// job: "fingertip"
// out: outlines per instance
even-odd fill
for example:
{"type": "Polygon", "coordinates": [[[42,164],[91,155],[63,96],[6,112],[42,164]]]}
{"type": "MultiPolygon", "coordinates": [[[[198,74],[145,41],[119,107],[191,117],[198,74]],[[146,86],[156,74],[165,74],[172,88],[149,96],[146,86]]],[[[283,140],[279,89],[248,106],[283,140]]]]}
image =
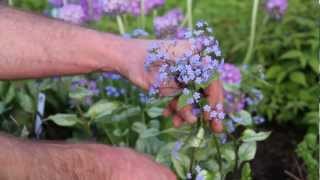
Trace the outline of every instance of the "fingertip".
{"type": "Polygon", "coordinates": [[[164,109],[162,114],[163,114],[164,117],[169,117],[172,113],[171,109],[168,107],[164,109]]]}
{"type": "Polygon", "coordinates": [[[174,127],[178,128],[179,127],[182,125],[183,121],[181,117],[177,115],[176,114],[173,118],[173,123],[174,127]]]}
{"type": "Polygon", "coordinates": [[[186,121],[189,123],[193,124],[194,123],[197,121],[197,117],[192,113],[192,107],[193,106],[189,105],[187,106],[186,106],[179,111],[179,115],[186,121]]]}

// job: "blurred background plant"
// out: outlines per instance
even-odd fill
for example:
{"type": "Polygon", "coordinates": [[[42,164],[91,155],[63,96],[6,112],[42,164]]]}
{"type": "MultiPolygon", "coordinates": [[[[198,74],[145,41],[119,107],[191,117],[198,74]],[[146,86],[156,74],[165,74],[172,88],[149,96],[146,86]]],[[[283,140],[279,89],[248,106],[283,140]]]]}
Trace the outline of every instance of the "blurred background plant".
{"type": "MultiPolygon", "coordinates": [[[[246,110],[253,115],[252,120],[258,123],[265,122],[261,128],[272,130],[274,126],[286,127],[291,132],[298,134],[297,138],[291,140],[296,148],[297,155],[304,161],[300,166],[304,171],[301,179],[307,175],[308,179],[314,180],[318,179],[319,112],[318,107],[320,87],[318,83],[319,67],[318,53],[319,49],[319,6],[316,1],[290,0],[287,5],[279,3],[279,8],[273,8],[277,3],[271,4],[268,0],[238,1],[231,0],[219,1],[191,1],[193,7],[187,6],[190,1],[157,1],[141,6],[140,1],[133,1],[123,7],[112,1],[116,5],[99,9],[99,4],[95,6],[94,11],[86,9],[86,0],[72,1],[76,6],[65,7],[62,0],[8,0],[9,5],[81,24],[87,27],[99,30],[123,34],[127,38],[145,37],[154,38],[181,38],[188,24],[193,23],[192,19],[204,19],[212,26],[214,35],[221,43],[221,50],[226,61],[236,64],[240,67],[242,76],[241,87],[224,85],[226,90],[232,91],[229,100],[234,101],[233,95],[241,99],[238,92],[246,96],[242,102],[247,106],[246,110]],[[250,23],[252,18],[256,18],[255,24],[250,23]],[[178,8],[171,13],[165,14],[174,8],[178,8]],[[192,7],[192,16],[188,13],[192,7]],[[254,14],[255,2],[257,10],[254,14]]],[[[178,137],[186,133],[186,129],[174,129],[170,120],[161,116],[162,111],[168,99],[156,100],[152,99],[118,75],[108,73],[71,77],[57,77],[48,79],[0,82],[0,117],[1,130],[20,136],[32,138],[36,137],[35,120],[38,101],[39,92],[46,94],[45,113],[43,117],[43,129],[38,136],[42,139],[65,139],[73,141],[83,139],[90,139],[109,144],[134,147],[138,150],[153,155],[160,162],[171,164],[164,156],[172,150],[178,137]]],[[[244,164],[243,173],[248,175],[247,180],[252,172],[248,169],[249,164],[244,164]]],[[[176,170],[182,167],[175,163],[176,170]]]]}

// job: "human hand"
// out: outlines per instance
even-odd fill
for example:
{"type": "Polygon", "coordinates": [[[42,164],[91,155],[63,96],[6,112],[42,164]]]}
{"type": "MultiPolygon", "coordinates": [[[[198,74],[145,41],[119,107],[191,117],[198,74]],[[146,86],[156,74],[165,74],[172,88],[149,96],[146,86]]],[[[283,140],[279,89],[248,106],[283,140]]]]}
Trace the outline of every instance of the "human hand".
{"type": "MultiPolygon", "coordinates": [[[[135,40],[135,45],[136,47],[131,60],[133,61],[130,66],[126,72],[130,74],[126,76],[133,82],[147,91],[155,81],[158,71],[157,67],[151,67],[148,72],[144,68],[144,64],[147,54],[147,50],[149,45],[154,42],[143,40],[135,40]]],[[[168,105],[163,114],[166,116],[173,116],[173,123],[175,127],[179,127],[185,122],[190,123],[194,123],[197,121],[197,117],[192,113],[192,106],[188,105],[181,109],[178,109],[177,104],[177,98],[174,98],[168,105]]],[[[203,93],[207,97],[209,105],[213,107],[219,103],[223,104],[223,88],[221,82],[218,80],[214,80],[203,93]]],[[[161,41],[161,43],[163,47],[169,55],[173,57],[172,59],[182,56],[189,48],[190,50],[190,45],[188,41],[179,40],[174,46],[168,41],[161,41]]],[[[160,96],[172,96],[178,94],[182,90],[179,86],[175,81],[170,81],[161,85],[159,91],[160,96]]],[[[211,120],[211,127],[214,132],[222,132],[223,128],[222,123],[216,119],[211,120]]],[[[209,120],[210,118],[208,113],[204,113],[205,120],[209,120]]],[[[160,41],[153,41],[156,42],[160,42],[160,41]]]]}
{"type": "Polygon", "coordinates": [[[34,142],[23,140],[5,135],[0,133],[0,161],[2,166],[0,169],[0,179],[7,180],[29,179],[36,180],[51,180],[55,179],[66,180],[74,180],[78,179],[89,180],[149,180],[176,180],[175,175],[166,167],[157,163],[147,156],[126,148],[119,148],[96,144],[73,144],[48,141],[34,142]]]}

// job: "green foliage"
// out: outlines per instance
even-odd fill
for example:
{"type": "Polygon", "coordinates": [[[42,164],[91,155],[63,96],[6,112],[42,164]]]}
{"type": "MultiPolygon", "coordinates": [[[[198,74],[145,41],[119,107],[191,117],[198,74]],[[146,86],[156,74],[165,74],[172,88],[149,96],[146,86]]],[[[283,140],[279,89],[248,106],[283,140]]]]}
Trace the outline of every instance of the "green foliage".
{"type": "Polygon", "coordinates": [[[299,157],[303,159],[305,164],[307,168],[308,179],[311,180],[318,180],[320,171],[319,170],[319,136],[317,133],[317,129],[315,128],[310,128],[308,132],[305,136],[303,140],[297,147],[296,151],[299,157]]]}
{"type": "Polygon", "coordinates": [[[317,108],[317,93],[320,89],[317,79],[317,75],[319,72],[317,58],[317,54],[319,45],[318,28],[315,22],[317,12],[315,2],[311,1],[307,2],[303,6],[299,0],[289,1],[289,7],[285,16],[279,21],[275,21],[267,18],[265,14],[260,14],[266,18],[266,22],[261,22],[258,28],[258,33],[256,41],[255,54],[255,59],[264,66],[266,81],[271,85],[262,89],[265,97],[258,110],[267,115],[268,119],[275,120],[279,122],[294,121],[294,123],[307,123],[311,121],[307,115],[308,112],[315,112],[317,108]]]}

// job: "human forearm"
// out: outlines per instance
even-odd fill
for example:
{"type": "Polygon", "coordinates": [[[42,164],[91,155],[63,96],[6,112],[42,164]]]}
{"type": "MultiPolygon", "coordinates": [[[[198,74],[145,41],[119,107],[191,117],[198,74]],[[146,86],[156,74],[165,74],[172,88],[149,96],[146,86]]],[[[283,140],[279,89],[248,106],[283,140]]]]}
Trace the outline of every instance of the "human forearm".
{"type": "Polygon", "coordinates": [[[96,71],[110,71],[121,72],[123,67],[124,54],[128,53],[127,42],[121,38],[110,34],[98,32],[78,26],[68,24],[63,22],[24,12],[11,9],[0,5],[0,79],[18,79],[44,77],[56,75],[66,75],[86,73],[96,71]]]}
{"type": "Polygon", "coordinates": [[[22,180],[26,179],[39,180],[45,179],[50,180],[61,180],[66,179],[70,180],[77,179],[87,179],[108,180],[112,178],[111,167],[115,161],[111,155],[115,154],[115,150],[109,147],[95,144],[60,144],[40,143],[36,143],[18,140],[11,137],[0,136],[0,161],[1,165],[0,172],[0,179],[5,180],[22,180]]]}

